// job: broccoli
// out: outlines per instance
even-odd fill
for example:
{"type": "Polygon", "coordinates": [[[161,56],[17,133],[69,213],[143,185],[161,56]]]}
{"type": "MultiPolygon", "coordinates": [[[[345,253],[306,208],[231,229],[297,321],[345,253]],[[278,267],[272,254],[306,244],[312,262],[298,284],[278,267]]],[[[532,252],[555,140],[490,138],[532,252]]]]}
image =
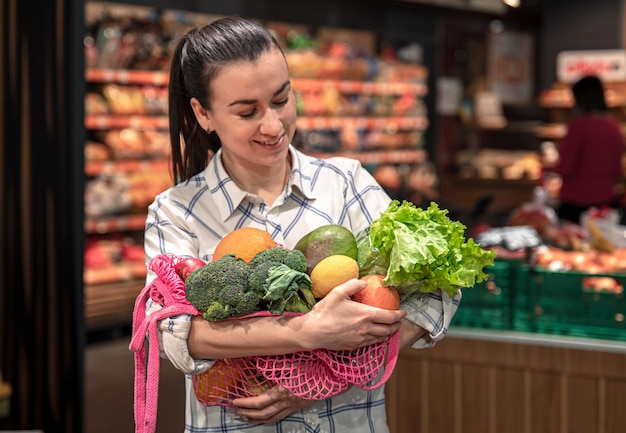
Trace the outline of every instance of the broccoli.
{"type": "Polygon", "coordinates": [[[284,311],[306,312],[310,310],[315,303],[312,294],[310,297],[311,282],[309,277],[306,273],[306,258],[300,250],[288,250],[282,247],[274,247],[256,254],[249,264],[250,271],[248,281],[250,289],[258,293],[262,300],[261,302],[270,312],[280,314],[284,311]]]}
{"type": "Polygon", "coordinates": [[[270,269],[279,265],[280,263],[269,261],[265,262],[258,262],[253,266],[249,266],[250,270],[248,278],[248,282],[249,288],[257,293],[260,298],[264,298],[266,291],[266,284],[270,269]]]}
{"type": "Polygon", "coordinates": [[[238,317],[254,312],[260,301],[259,294],[251,290],[248,283],[249,267],[242,259],[237,259],[233,254],[227,255],[196,270],[189,275],[185,283],[186,297],[202,314],[207,321],[220,321],[232,317],[238,317]]]}
{"type": "Polygon", "coordinates": [[[306,272],[307,266],[305,254],[298,250],[289,250],[283,247],[277,246],[260,252],[256,254],[249,264],[252,269],[261,263],[270,262],[274,262],[287,265],[291,269],[301,272],[306,272]]]}

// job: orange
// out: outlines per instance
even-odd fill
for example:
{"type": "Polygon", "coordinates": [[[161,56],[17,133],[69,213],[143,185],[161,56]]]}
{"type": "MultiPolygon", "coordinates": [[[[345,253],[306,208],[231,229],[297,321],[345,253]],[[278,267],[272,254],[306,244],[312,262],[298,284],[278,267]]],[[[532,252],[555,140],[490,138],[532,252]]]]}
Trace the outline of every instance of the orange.
{"type": "Polygon", "coordinates": [[[311,291],[315,298],[322,298],[328,294],[334,287],[354,278],[358,278],[359,274],[359,269],[357,261],[351,257],[344,255],[336,254],[327,257],[318,262],[312,270],[310,276],[312,287],[311,291]]]}
{"type": "Polygon", "coordinates": [[[363,276],[361,279],[368,283],[367,287],[352,296],[352,300],[362,303],[380,308],[392,310],[397,310],[400,305],[400,297],[396,288],[392,286],[387,286],[383,284],[384,275],[374,274],[363,276]]]}
{"type": "Polygon", "coordinates": [[[275,242],[271,237],[269,233],[260,229],[249,227],[242,227],[229,233],[220,240],[215,249],[212,260],[216,261],[222,257],[229,254],[234,254],[236,258],[242,258],[247,264],[257,253],[276,246],[275,242]]]}
{"type": "Polygon", "coordinates": [[[225,360],[218,360],[215,365],[205,372],[198,374],[192,376],[195,395],[203,403],[209,405],[230,399],[237,396],[237,384],[240,379],[240,375],[237,369],[233,368],[225,360]]]}

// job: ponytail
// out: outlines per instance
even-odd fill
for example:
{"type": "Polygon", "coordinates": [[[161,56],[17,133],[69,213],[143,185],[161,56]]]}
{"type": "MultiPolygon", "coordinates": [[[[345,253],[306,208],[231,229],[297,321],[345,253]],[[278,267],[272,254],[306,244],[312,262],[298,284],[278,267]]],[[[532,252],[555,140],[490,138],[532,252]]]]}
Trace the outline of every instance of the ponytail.
{"type": "Polygon", "coordinates": [[[211,156],[219,147],[219,142],[212,145],[209,135],[198,123],[190,103],[191,96],[187,89],[182,68],[182,55],[187,39],[186,35],[177,45],[172,58],[168,92],[169,129],[171,147],[172,175],[175,183],[186,180],[206,167],[211,156]]]}

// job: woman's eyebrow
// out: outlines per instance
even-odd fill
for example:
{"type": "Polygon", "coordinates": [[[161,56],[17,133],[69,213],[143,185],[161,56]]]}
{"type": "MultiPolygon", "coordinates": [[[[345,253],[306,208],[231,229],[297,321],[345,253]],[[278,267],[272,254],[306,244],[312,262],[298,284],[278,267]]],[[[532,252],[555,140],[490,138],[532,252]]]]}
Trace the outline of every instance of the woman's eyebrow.
{"type": "Polygon", "coordinates": [[[289,80],[287,80],[274,94],[273,96],[276,96],[280,94],[291,84],[289,80]]]}
{"type": "MultiPolygon", "coordinates": [[[[231,107],[235,105],[250,105],[255,103],[258,101],[255,99],[239,99],[241,100],[236,100],[227,105],[231,107]]],[[[274,92],[273,96],[276,96],[282,93],[287,87],[291,85],[290,81],[288,80],[275,92],[274,92]]]]}

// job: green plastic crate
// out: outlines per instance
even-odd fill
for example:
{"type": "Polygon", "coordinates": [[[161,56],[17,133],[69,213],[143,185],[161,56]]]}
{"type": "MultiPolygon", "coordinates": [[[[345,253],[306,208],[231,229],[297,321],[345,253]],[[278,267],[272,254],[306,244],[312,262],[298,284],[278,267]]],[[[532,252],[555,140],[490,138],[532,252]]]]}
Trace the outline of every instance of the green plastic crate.
{"type": "Polygon", "coordinates": [[[626,274],[596,274],[592,275],[576,271],[558,272],[541,269],[528,269],[526,274],[517,281],[516,314],[513,327],[517,330],[549,334],[565,335],[626,341],[626,327],[624,294],[602,291],[593,291],[583,287],[584,279],[590,277],[612,277],[622,286],[626,286],[626,274]]]}
{"type": "Polygon", "coordinates": [[[488,329],[511,330],[513,325],[513,308],[516,274],[521,265],[520,261],[512,260],[496,259],[493,266],[489,266],[484,269],[489,275],[488,280],[477,284],[471,288],[463,289],[461,303],[452,321],[451,326],[460,327],[488,329]]]}

